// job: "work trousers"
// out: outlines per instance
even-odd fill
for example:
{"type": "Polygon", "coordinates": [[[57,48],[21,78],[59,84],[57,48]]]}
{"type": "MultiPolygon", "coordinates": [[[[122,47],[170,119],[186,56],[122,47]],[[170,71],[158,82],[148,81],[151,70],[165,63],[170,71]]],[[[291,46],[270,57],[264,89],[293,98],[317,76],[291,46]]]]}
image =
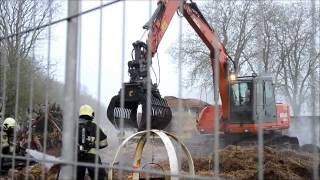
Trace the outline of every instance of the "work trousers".
{"type": "MultiPolygon", "coordinates": [[[[95,167],[81,166],[79,165],[77,168],[77,180],[84,180],[86,171],[86,169],[88,169],[89,175],[92,180],[96,179],[95,178],[95,167]]],[[[78,162],[93,163],[92,165],[94,165],[95,161],[95,156],[94,154],[86,153],[78,153],[78,162]]],[[[105,169],[103,168],[99,168],[98,171],[98,175],[97,179],[100,180],[102,180],[107,179],[107,175],[105,169]]],[[[97,163],[101,165],[102,164],[101,161],[100,157],[98,157],[98,161],[97,163]]]]}

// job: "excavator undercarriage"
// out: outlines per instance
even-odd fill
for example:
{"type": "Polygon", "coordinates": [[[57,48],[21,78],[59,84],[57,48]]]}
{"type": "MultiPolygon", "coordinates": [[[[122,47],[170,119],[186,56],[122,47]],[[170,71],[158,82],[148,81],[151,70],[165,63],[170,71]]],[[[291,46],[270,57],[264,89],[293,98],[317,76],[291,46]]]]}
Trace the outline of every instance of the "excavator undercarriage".
{"type": "MultiPolygon", "coordinates": [[[[268,132],[264,132],[262,135],[262,140],[263,146],[267,146],[277,148],[283,148],[298,149],[299,147],[299,142],[297,137],[291,137],[287,135],[282,134],[279,130],[279,132],[275,131],[272,131],[268,132]]],[[[248,134],[244,133],[242,134],[225,134],[221,136],[222,147],[228,146],[229,145],[248,146],[255,145],[255,146],[259,145],[259,137],[257,134],[253,134],[249,133],[248,134]]]]}

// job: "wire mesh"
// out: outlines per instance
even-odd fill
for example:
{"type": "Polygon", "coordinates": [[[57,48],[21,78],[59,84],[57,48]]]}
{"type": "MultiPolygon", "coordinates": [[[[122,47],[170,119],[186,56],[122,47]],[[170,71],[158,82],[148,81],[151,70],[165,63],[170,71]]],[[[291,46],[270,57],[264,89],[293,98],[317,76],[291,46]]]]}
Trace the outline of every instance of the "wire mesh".
{"type": "MultiPolygon", "coordinates": [[[[82,16],[80,16],[78,20],[78,41],[77,50],[78,56],[77,71],[77,75],[76,98],[76,103],[75,101],[76,107],[80,107],[80,103],[79,98],[80,100],[81,82],[81,76],[82,58],[81,54],[82,50],[82,16]]],[[[79,122],[77,121],[75,129],[76,133],[76,139],[79,139],[79,122]]],[[[74,153],[74,163],[78,162],[78,154],[76,153],[74,153]]],[[[76,169],[73,173],[73,177],[77,177],[77,171],[76,169]]],[[[80,3],[79,6],[80,11],[82,12],[82,3],[80,3]]],[[[75,168],[78,168],[79,164],[78,166],[75,168]]]]}
{"type": "MultiPolygon", "coordinates": [[[[97,93],[97,97],[98,101],[97,106],[98,107],[100,107],[101,91],[101,86],[102,68],[102,45],[103,35],[102,37],[103,29],[102,27],[103,23],[103,11],[104,10],[100,9],[99,16],[100,16],[99,21],[100,26],[99,27],[99,55],[98,74],[98,82],[97,89],[98,89],[97,93]]],[[[95,144],[95,148],[98,149],[99,149],[100,133],[99,128],[96,128],[95,137],[96,137],[95,144]]],[[[94,162],[96,166],[100,161],[101,161],[98,155],[96,153],[94,162]]],[[[99,170],[100,169],[95,167],[94,175],[95,179],[96,180],[98,179],[98,174],[99,170]]],[[[100,115],[100,109],[98,108],[97,111],[98,117],[102,117],[100,115]]],[[[100,2],[100,6],[104,5],[103,4],[103,1],[101,0],[100,2]]]]}
{"type": "MultiPolygon", "coordinates": [[[[182,96],[183,92],[182,87],[182,70],[183,68],[181,51],[182,45],[182,35],[183,29],[182,22],[182,18],[183,17],[179,16],[179,29],[178,34],[179,40],[178,38],[179,48],[179,53],[178,60],[179,58],[178,65],[178,83],[177,81],[178,87],[178,99],[179,97],[178,104],[178,111],[176,120],[178,124],[182,124],[183,120],[183,115],[182,110],[183,112],[182,101],[182,96]]],[[[181,148],[178,148],[177,150],[178,158],[178,162],[181,162],[183,157],[181,148]]],[[[179,9],[176,11],[179,11],[182,15],[184,10],[183,7],[183,1],[180,0],[179,9]]],[[[178,129],[176,133],[177,133],[177,137],[181,137],[182,139],[182,129],[178,129]]],[[[178,165],[181,166],[181,163],[178,165]]]]}
{"type": "MultiPolygon", "coordinates": [[[[6,90],[7,74],[6,76],[7,68],[7,61],[6,56],[7,58],[6,54],[2,53],[1,54],[1,61],[3,69],[3,79],[2,83],[3,81],[2,87],[3,85],[2,94],[2,105],[1,114],[2,118],[1,116],[2,120],[5,114],[6,98],[5,99],[6,95],[6,90]]],[[[3,138],[4,132],[2,127],[0,132],[1,138],[2,136],[3,138]]],[[[1,160],[0,164],[1,164],[0,168],[1,168],[0,170],[2,170],[2,164],[3,164],[1,160]]],[[[2,149],[3,147],[2,143],[0,143],[0,148],[2,149]]],[[[2,137],[1,140],[2,142],[2,137]]],[[[1,153],[2,155],[2,152],[1,153]]]]}
{"type": "MultiPolygon", "coordinates": [[[[27,136],[27,148],[30,149],[31,149],[32,131],[32,120],[33,104],[34,88],[34,84],[33,71],[31,71],[30,74],[30,90],[29,99],[28,116],[27,131],[28,129],[27,136]]],[[[32,10],[33,18],[32,20],[33,22],[34,27],[36,23],[35,23],[36,5],[36,3],[34,0],[32,10]]],[[[33,65],[33,63],[35,60],[35,48],[33,45],[32,51],[32,55],[31,65],[33,65]]],[[[30,155],[28,154],[27,153],[26,158],[27,156],[26,167],[30,166],[30,155]]],[[[25,180],[27,180],[29,175],[29,173],[27,170],[25,180]]]]}
{"type": "MultiPolygon", "coordinates": [[[[217,179],[230,178],[234,176],[224,176],[226,157],[222,156],[228,149],[224,149],[225,144],[224,140],[226,133],[222,132],[225,119],[221,119],[221,103],[220,90],[221,70],[220,54],[224,49],[215,49],[207,60],[211,65],[213,72],[209,75],[213,81],[213,105],[209,105],[214,109],[210,112],[211,134],[210,142],[196,144],[196,151],[208,149],[209,153],[205,157],[205,165],[196,163],[197,176],[189,175],[185,172],[184,162],[185,158],[178,147],[178,156],[180,172],[175,174],[168,171],[132,167],[129,154],[136,150],[133,142],[126,146],[127,150],[117,166],[110,166],[110,160],[100,161],[100,157],[112,155],[114,150],[112,146],[107,154],[95,153],[93,162],[78,162],[78,141],[79,137],[78,112],[79,106],[83,103],[78,99],[83,98],[81,80],[82,75],[81,68],[82,60],[80,51],[86,51],[82,46],[83,42],[81,37],[88,35],[80,33],[86,26],[82,24],[81,17],[95,11],[99,11],[97,44],[98,50],[98,60],[89,60],[98,62],[96,74],[97,79],[96,90],[96,100],[92,105],[96,105],[96,124],[104,125],[99,118],[105,118],[100,107],[105,106],[101,101],[104,82],[109,85],[113,83],[103,81],[104,44],[105,40],[103,35],[107,28],[103,26],[107,17],[120,22],[121,26],[121,39],[117,44],[121,50],[120,67],[113,67],[120,69],[120,108],[125,108],[126,96],[125,92],[127,52],[127,43],[130,32],[128,23],[129,9],[134,5],[127,1],[122,1],[121,18],[115,17],[109,17],[104,14],[104,8],[111,8],[122,0],[104,2],[100,0],[99,6],[85,11],[81,8],[81,1],[68,1],[68,17],[53,21],[52,14],[52,0],[49,0],[49,10],[48,23],[37,26],[33,23],[34,27],[10,34],[1,34],[0,42],[4,42],[10,39],[19,38],[23,34],[47,28],[46,67],[45,71],[44,92],[44,112],[42,139],[42,150],[41,158],[36,158],[27,152],[24,157],[14,151],[20,147],[18,132],[14,130],[12,143],[13,153],[8,155],[1,152],[1,159],[9,158],[11,162],[11,169],[17,169],[19,160],[25,160],[24,170],[26,174],[23,179],[28,179],[31,172],[27,170],[36,162],[41,164],[41,179],[48,179],[46,163],[59,164],[61,171],[59,177],[65,179],[74,179],[77,175],[77,166],[89,167],[94,169],[94,179],[100,179],[99,174],[100,169],[105,169],[106,173],[111,168],[118,171],[114,178],[123,179],[130,178],[130,173],[138,172],[142,175],[145,174],[185,179],[217,179]],[[68,24],[66,44],[66,61],[64,87],[63,101],[62,141],[61,157],[53,160],[48,156],[49,143],[50,139],[49,135],[52,131],[51,112],[51,98],[50,93],[53,86],[50,76],[53,56],[57,50],[52,48],[52,27],[64,21],[68,24]],[[203,166],[207,166],[207,176],[201,174],[203,166]]],[[[24,90],[20,88],[23,69],[21,69],[22,57],[17,57],[14,86],[15,99],[7,99],[7,84],[9,61],[9,54],[0,46],[0,52],[2,77],[1,82],[1,124],[7,116],[6,108],[8,101],[14,101],[14,117],[19,123],[23,118],[27,119],[26,127],[27,144],[24,150],[31,150],[35,135],[34,129],[37,125],[33,115],[38,91],[37,90],[36,74],[38,70],[34,69],[29,72],[29,90],[26,117],[21,117],[20,106],[23,106],[20,92],[24,90]]],[[[177,85],[177,104],[172,121],[176,124],[175,135],[185,143],[189,143],[187,137],[185,141],[185,130],[187,109],[191,112],[191,105],[186,105],[187,100],[182,98],[186,97],[184,90],[184,76],[189,67],[185,62],[183,58],[190,58],[185,55],[184,43],[186,43],[184,32],[188,30],[183,24],[184,4],[190,1],[179,0],[179,19],[172,20],[178,22],[175,35],[178,43],[178,66],[177,81],[168,83],[177,85]]],[[[259,116],[254,124],[256,144],[254,144],[256,156],[251,158],[255,159],[256,166],[253,173],[256,179],[265,179],[268,172],[265,164],[269,161],[265,155],[268,150],[265,137],[264,122],[259,116]]],[[[304,173],[312,172],[312,179],[319,179],[319,159],[318,155],[319,135],[319,115],[316,98],[311,101],[312,140],[312,154],[307,157],[312,157],[312,170],[304,168],[304,173]]],[[[315,58],[318,65],[313,64],[316,68],[310,77],[313,82],[310,93],[312,97],[319,97],[319,59],[319,43],[316,39],[319,34],[316,24],[316,16],[319,10],[317,2],[312,1],[311,10],[313,14],[312,25],[314,38],[310,43],[311,53],[315,58]]],[[[145,130],[152,130],[152,114],[157,112],[152,108],[153,88],[152,76],[149,70],[152,66],[152,61],[154,54],[150,50],[153,44],[147,42],[147,75],[145,80],[146,86],[145,92],[146,96],[146,119],[145,130]]],[[[156,137],[148,132],[146,138],[151,147],[144,157],[149,158],[154,163],[155,153],[162,153],[156,137]]],[[[122,142],[129,131],[123,127],[126,119],[120,118],[119,130],[114,130],[109,133],[119,133],[118,141],[122,142]]],[[[148,12],[148,18],[152,17],[155,1],[144,2],[148,12]]],[[[38,56],[34,45],[30,54],[32,68],[37,62],[38,56]]],[[[100,130],[98,127],[95,131],[95,149],[99,149],[100,130]]],[[[196,141],[207,137],[201,134],[192,132],[190,139],[196,141]]],[[[255,25],[258,31],[263,32],[267,25],[261,22],[255,25]]],[[[236,150],[226,155],[245,151],[242,147],[235,144],[236,150]]],[[[220,42],[211,39],[211,47],[221,47],[220,42]]],[[[155,32],[150,28],[147,40],[153,37],[155,32]]],[[[213,30],[213,39],[219,39],[219,32],[213,30]]],[[[260,34],[256,41],[261,43],[264,39],[264,34],[260,34]]],[[[262,51],[257,54],[261,60],[265,58],[262,51]]],[[[32,1],[33,11],[36,12],[36,1],[32,1]]],[[[7,175],[14,179],[16,170],[7,175]]],[[[4,137],[5,129],[1,128],[0,136],[4,137]]],[[[267,112],[257,112],[253,116],[258,116],[267,112]]],[[[195,154],[194,160],[198,162],[197,152],[192,152],[195,154]]],[[[169,24],[160,26],[165,31],[169,24]]],[[[198,18],[203,16],[195,11],[198,18]]],[[[195,130],[197,125],[194,120],[193,124],[195,130]]],[[[166,83],[162,77],[162,86],[166,83]]],[[[0,149],[3,149],[3,143],[0,143],[0,149]]],[[[297,154],[297,149],[290,149],[297,154]]],[[[0,163],[1,169],[3,164],[2,159],[0,163]]],[[[111,135],[107,138],[117,138],[111,135]]],[[[241,127],[246,123],[240,122],[241,127]]],[[[195,145],[190,143],[191,149],[195,145]]],[[[288,152],[281,149],[281,153],[288,152]]],[[[162,73],[167,69],[162,68],[162,73]]],[[[148,160],[143,160],[146,165],[148,160]]],[[[31,21],[37,21],[34,17],[31,21]]],[[[107,27],[113,29],[113,25],[107,27]]],[[[169,87],[161,87],[162,90],[169,87]]],[[[120,143],[113,143],[114,146],[120,143]]],[[[263,13],[258,16],[263,17],[263,13]]],[[[115,53],[111,51],[107,53],[115,53]]]]}
{"type": "MultiPolygon", "coordinates": [[[[259,180],[263,180],[264,178],[264,143],[263,145],[264,137],[264,131],[262,127],[263,119],[259,117],[258,118],[258,145],[257,143],[258,149],[257,153],[258,157],[258,166],[257,164],[258,172],[258,178],[259,180]]],[[[263,22],[262,24],[262,20],[261,23],[258,23],[258,31],[263,31],[264,27],[265,29],[263,22]]],[[[263,54],[262,51],[259,55],[260,58],[263,59],[263,54]]],[[[260,41],[264,38],[261,36],[260,36],[258,37],[258,41],[260,41]]],[[[261,18],[261,20],[263,16],[262,11],[259,15],[261,18]]],[[[257,6],[263,6],[263,4],[258,2],[260,4],[257,6]]],[[[260,48],[263,48],[261,43],[260,48]]]]}
{"type": "MultiPolygon", "coordinates": [[[[76,115],[75,105],[75,101],[76,73],[77,63],[78,59],[77,54],[78,56],[77,50],[78,44],[78,27],[79,27],[77,18],[69,20],[67,30],[67,48],[66,71],[65,69],[66,74],[65,83],[66,83],[65,87],[64,108],[64,118],[63,125],[62,144],[63,142],[62,149],[62,158],[72,162],[75,156],[74,154],[76,139],[74,138],[75,130],[74,131],[76,115]]],[[[70,165],[64,165],[61,169],[61,176],[63,179],[67,179],[73,176],[75,169],[74,164],[70,165]]],[[[74,15],[79,13],[79,7],[80,2],[76,1],[68,1],[68,16],[74,15]]]]}
{"type": "MultiPolygon", "coordinates": [[[[313,36],[311,41],[311,45],[310,52],[311,56],[316,56],[316,40],[315,35],[317,31],[316,28],[316,4],[314,0],[312,0],[311,3],[312,24],[311,29],[312,27],[313,36]]],[[[314,98],[312,101],[312,124],[314,128],[313,127],[312,136],[312,143],[314,144],[318,144],[320,143],[316,142],[320,140],[320,135],[319,137],[320,130],[316,122],[320,120],[318,119],[317,121],[316,115],[316,101],[314,98]]],[[[316,147],[314,147],[313,152],[314,159],[313,162],[313,179],[318,180],[319,180],[319,156],[317,155],[318,153],[316,147]]],[[[311,92],[311,96],[313,97],[317,97],[317,95],[315,95],[320,93],[318,92],[316,92],[316,86],[315,88],[314,84],[311,92]]],[[[311,76],[311,81],[315,82],[316,80],[315,73],[312,73],[311,76]]]]}
{"type": "MultiPolygon", "coordinates": [[[[47,153],[47,149],[48,133],[48,123],[49,105],[49,97],[50,81],[50,77],[51,55],[51,37],[52,39],[51,32],[51,26],[48,26],[48,40],[47,49],[48,47],[47,54],[47,64],[46,71],[47,78],[46,76],[46,81],[45,92],[46,90],[45,96],[45,100],[44,105],[45,103],[45,109],[44,114],[45,112],[44,123],[43,142],[42,141],[43,147],[43,157],[45,161],[46,157],[45,154],[47,153]]],[[[49,15],[49,23],[53,22],[52,21],[52,0],[50,0],[48,1],[49,15]]],[[[45,169],[43,165],[42,169],[41,178],[43,180],[45,177],[45,169]]]]}

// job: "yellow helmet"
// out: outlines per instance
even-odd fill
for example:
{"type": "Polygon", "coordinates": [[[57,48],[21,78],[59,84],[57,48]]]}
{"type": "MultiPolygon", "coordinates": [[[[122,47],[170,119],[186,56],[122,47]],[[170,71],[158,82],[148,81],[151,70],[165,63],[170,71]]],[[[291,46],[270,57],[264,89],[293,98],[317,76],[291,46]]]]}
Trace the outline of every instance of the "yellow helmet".
{"type": "Polygon", "coordinates": [[[92,107],[86,104],[85,104],[81,106],[79,112],[79,116],[87,115],[88,116],[94,118],[94,111],[92,107]]]}
{"type": "Polygon", "coordinates": [[[9,117],[5,119],[2,125],[5,131],[6,130],[7,130],[11,127],[12,128],[16,127],[17,123],[16,123],[15,119],[14,119],[10,117],[9,117]]]}

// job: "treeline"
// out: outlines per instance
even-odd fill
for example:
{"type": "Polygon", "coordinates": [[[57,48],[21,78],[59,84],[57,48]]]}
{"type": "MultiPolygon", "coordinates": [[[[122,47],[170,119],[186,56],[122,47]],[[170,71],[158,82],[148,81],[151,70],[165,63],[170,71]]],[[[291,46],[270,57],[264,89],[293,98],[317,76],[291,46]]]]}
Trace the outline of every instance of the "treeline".
{"type": "MultiPolygon", "coordinates": [[[[61,2],[57,1],[27,0],[12,0],[8,1],[1,1],[0,6],[0,92],[1,104],[3,98],[6,106],[0,106],[1,111],[5,113],[4,117],[18,117],[18,122],[23,122],[29,120],[30,109],[31,105],[35,111],[45,107],[47,95],[49,104],[58,103],[62,108],[64,97],[64,84],[56,80],[54,72],[56,68],[54,64],[47,64],[47,60],[40,56],[38,52],[33,52],[48,39],[48,35],[47,28],[43,28],[32,31],[22,32],[28,29],[44,25],[56,17],[59,13],[61,2]]],[[[91,96],[81,87],[79,103],[87,103],[92,105],[97,110],[97,100],[91,96]]],[[[101,113],[105,108],[101,105],[101,113]]]]}
{"type": "MultiPolygon", "coordinates": [[[[9,116],[14,117],[18,114],[19,120],[24,120],[28,119],[29,110],[32,102],[33,109],[39,109],[46,101],[46,89],[48,89],[48,101],[53,102],[62,103],[63,84],[52,79],[47,75],[46,68],[41,63],[34,60],[28,57],[28,58],[19,60],[19,71],[16,64],[12,66],[1,64],[0,68],[1,90],[0,88],[1,95],[5,100],[5,104],[2,108],[5,112],[5,117],[9,116]]],[[[6,56],[2,56],[2,61],[6,61],[7,59],[6,56]]],[[[11,61],[12,61],[12,57],[7,60],[11,61]]]]}

